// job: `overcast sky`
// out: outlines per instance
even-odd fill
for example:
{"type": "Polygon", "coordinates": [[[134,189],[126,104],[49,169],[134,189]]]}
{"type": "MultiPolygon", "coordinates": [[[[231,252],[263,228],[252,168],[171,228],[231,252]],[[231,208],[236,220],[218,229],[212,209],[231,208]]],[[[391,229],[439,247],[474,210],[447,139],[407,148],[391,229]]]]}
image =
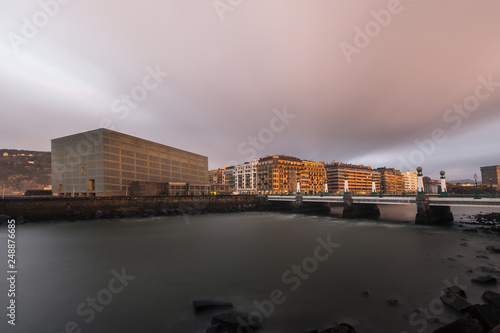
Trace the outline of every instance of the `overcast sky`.
{"type": "Polygon", "coordinates": [[[210,169],[270,154],[286,154],[317,161],[334,161],[409,169],[422,165],[425,174],[437,179],[440,170],[446,170],[449,178],[472,178],[481,166],[500,164],[500,1],[440,0],[363,1],[343,0],[165,0],[159,1],[36,0],[12,1],[0,0],[0,97],[2,117],[0,124],[0,147],[50,151],[50,139],[103,127],[208,156],[210,169]]]}

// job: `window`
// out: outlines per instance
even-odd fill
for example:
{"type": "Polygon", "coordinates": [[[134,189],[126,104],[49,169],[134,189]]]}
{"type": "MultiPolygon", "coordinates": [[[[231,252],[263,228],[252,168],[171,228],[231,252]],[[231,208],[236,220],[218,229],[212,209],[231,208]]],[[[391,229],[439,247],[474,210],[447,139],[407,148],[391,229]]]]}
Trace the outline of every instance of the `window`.
{"type": "Polygon", "coordinates": [[[85,172],[85,168],[83,167],[81,167],[81,174],[84,174],[85,172]]]}
{"type": "Polygon", "coordinates": [[[58,184],[58,191],[61,192],[62,192],[62,184],[58,184]]]}
{"type": "Polygon", "coordinates": [[[95,191],[95,179],[88,179],[88,191],[95,191]]]}

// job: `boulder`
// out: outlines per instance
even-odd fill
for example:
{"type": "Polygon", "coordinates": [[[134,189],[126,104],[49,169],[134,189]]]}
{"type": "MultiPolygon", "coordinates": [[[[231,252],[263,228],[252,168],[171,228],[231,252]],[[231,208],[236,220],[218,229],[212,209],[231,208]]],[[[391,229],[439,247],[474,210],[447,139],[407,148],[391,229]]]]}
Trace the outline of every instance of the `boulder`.
{"type": "Polygon", "coordinates": [[[453,322],[447,324],[441,327],[434,331],[434,333],[483,333],[484,330],[478,320],[474,319],[458,319],[453,322]]]}
{"type": "Polygon", "coordinates": [[[3,223],[7,224],[7,223],[10,218],[10,217],[4,214],[0,214],[0,225],[4,224],[3,223]]]}
{"type": "Polygon", "coordinates": [[[465,298],[467,297],[465,292],[461,287],[454,285],[447,288],[443,289],[443,292],[444,294],[453,293],[465,298]]]}
{"type": "Polygon", "coordinates": [[[495,298],[500,297],[500,294],[493,291],[488,290],[483,293],[482,298],[488,302],[495,298]]]}
{"type": "Polygon", "coordinates": [[[475,283],[484,284],[496,284],[497,282],[496,278],[495,278],[491,276],[477,276],[479,277],[472,278],[471,281],[475,283]]]}
{"type": "Polygon", "coordinates": [[[492,329],[489,333],[500,333],[500,325],[497,325],[496,327],[492,329]]]}
{"type": "Polygon", "coordinates": [[[228,301],[214,300],[193,300],[193,305],[196,311],[201,311],[213,308],[224,307],[233,307],[232,303],[228,301]]]}
{"type": "Polygon", "coordinates": [[[440,297],[441,301],[453,309],[458,312],[464,312],[472,306],[473,305],[460,296],[454,293],[448,293],[440,297]]]}
{"type": "Polygon", "coordinates": [[[249,318],[249,314],[241,312],[232,311],[214,316],[211,322],[211,327],[218,325],[223,331],[220,332],[234,333],[243,331],[251,329],[260,327],[263,323],[262,318],[255,317],[249,318]]]}
{"type": "Polygon", "coordinates": [[[398,300],[394,299],[390,299],[386,301],[386,303],[392,306],[396,306],[400,304],[399,303],[398,300]]]}
{"type": "Polygon", "coordinates": [[[485,304],[481,305],[477,304],[469,308],[468,312],[472,318],[474,318],[478,320],[484,328],[488,331],[492,330],[494,327],[500,324],[500,310],[494,306],[490,304],[485,304]]]}
{"type": "Polygon", "coordinates": [[[95,218],[98,219],[103,217],[104,216],[103,212],[99,210],[100,211],[96,211],[95,214],[95,218]]]}

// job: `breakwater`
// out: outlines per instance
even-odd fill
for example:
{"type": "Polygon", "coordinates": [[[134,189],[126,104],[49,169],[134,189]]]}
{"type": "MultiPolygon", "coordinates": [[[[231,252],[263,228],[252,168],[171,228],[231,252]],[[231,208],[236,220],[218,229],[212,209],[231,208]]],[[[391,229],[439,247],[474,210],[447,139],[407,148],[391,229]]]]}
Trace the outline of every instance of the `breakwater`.
{"type": "Polygon", "coordinates": [[[254,195],[218,195],[216,196],[177,196],[167,197],[163,196],[141,197],[110,197],[76,198],[43,197],[29,198],[12,198],[0,200],[0,215],[6,215],[12,217],[22,216],[24,219],[33,221],[40,220],[69,219],[80,218],[84,219],[91,218],[99,218],[128,217],[140,215],[159,215],[194,214],[210,212],[228,212],[261,209],[265,206],[265,198],[254,195]]]}

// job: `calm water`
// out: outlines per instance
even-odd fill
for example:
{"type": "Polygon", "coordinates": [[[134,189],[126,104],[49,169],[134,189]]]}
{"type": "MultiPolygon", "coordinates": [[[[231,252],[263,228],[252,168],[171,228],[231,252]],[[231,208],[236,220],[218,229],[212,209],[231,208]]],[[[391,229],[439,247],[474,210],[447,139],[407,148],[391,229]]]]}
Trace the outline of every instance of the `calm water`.
{"type": "MultiPolygon", "coordinates": [[[[339,322],[348,322],[362,332],[431,332],[443,322],[454,320],[455,316],[451,311],[443,309],[438,297],[449,281],[458,283],[465,287],[471,302],[480,302],[483,287],[470,284],[470,279],[483,267],[500,270],[500,255],[482,253],[487,245],[500,246],[500,238],[489,235],[466,233],[455,227],[434,227],[416,226],[412,222],[415,212],[410,207],[383,208],[381,220],[345,220],[335,215],[324,216],[253,212],[249,213],[156,218],[44,223],[33,223],[17,226],[18,245],[17,322],[15,329],[6,324],[5,312],[0,323],[0,332],[65,332],[65,326],[73,322],[84,332],[205,332],[214,312],[194,313],[191,303],[193,299],[206,298],[225,299],[233,302],[236,310],[250,312],[258,310],[253,303],[269,300],[271,291],[278,289],[284,294],[259,332],[300,332],[331,327],[339,322]],[[311,261],[318,246],[318,237],[340,244],[323,262],[311,261]],[[288,270],[303,263],[308,266],[309,273],[302,271],[300,276],[288,270]],[[93,310],[89,302],[96,297],[106,304],[93,310]],[[436,318],[430,320],[414,311],[419,308],[436,318]],[[389,299],[397,299],[400,305],[392,306],[385,302],[389,299]],[[126,274],[125,283],[120,283],[114,276],[126,274]],[[490,258],[477,258],[478,253],[490,258]],[[363,296],[362,291],[369,291],[369,296],[363,296]]],[[[1,269],[7,272],[6,229],[4,224],[0,233],[1,269]]],[[[4,278],[0,283],[0,299],[6,300],[7,284],[4,278]]],[[[457,220],[472,210],[453,208],[457,220]]],[[[490,289],[500,292],[498,285],[490,289]]],[[[321,250],[324,259],[328,252],[321,250]]]]}

